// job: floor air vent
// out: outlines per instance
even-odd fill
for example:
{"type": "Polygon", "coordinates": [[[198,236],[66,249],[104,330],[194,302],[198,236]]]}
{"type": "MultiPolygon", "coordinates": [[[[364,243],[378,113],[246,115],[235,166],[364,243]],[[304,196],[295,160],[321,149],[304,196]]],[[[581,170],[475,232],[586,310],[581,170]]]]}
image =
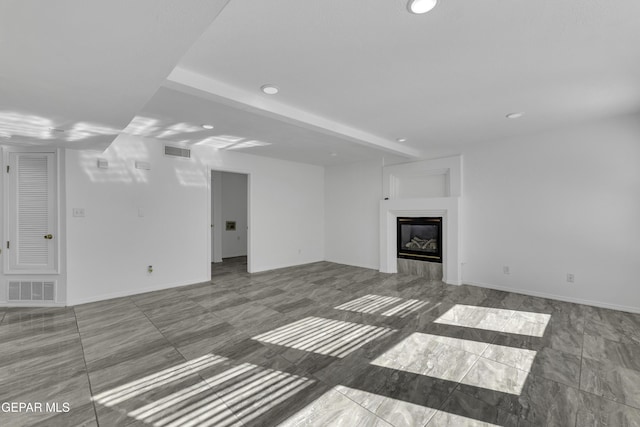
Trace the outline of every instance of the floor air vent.
{"type": "Polygon", "coordinates": [[[52,281],[9,281],[8,292],[8,301],[55,301],[55,288],[56,282],[52,281]]]}
{"type": "Polygon", "coordinates": [[[178,147],[165,145],[165,155],[178,157],[189,158],[190,158],[190,156],[191,150],[189,149],[178,147]]]}

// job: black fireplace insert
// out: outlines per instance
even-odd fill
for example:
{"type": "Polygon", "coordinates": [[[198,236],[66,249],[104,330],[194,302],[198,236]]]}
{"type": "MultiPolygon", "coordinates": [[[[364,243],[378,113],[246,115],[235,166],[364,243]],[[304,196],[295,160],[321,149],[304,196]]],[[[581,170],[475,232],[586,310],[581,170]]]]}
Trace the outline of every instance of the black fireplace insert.
{"type": "Polygon", "coordinates": [[[402,258],[433,262],[442,263],[442,218],[438,217],[397,217],[397,257],[402,258]]]}

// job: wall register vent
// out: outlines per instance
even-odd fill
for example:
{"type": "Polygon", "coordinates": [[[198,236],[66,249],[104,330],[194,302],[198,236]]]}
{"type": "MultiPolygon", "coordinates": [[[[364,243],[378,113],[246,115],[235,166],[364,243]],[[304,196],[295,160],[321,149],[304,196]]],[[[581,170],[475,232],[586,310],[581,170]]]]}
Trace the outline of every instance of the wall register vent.
{"type": "Polygon", "coordinates": [[[165,145],[165,155],[177,157],[190,158],[191,156],[191,150],[189,149],[178,147],[165,145]]]}
{"type": "Polygon", "coordinates": [[[55,294],[56,282],[52,281],[9,281],[7,301],[55,301],[55,294]]]}

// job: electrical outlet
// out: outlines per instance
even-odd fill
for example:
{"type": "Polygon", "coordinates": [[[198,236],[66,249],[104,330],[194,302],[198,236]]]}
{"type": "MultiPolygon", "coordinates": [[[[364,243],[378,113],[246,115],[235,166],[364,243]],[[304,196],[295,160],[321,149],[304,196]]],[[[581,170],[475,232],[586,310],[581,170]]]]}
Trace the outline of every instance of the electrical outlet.
{"type": "Polygon", "coordinates": [[[503,266],[503,274],[508,275],[510,274],[510,267],[508,266],[503,266]]]}
{"type": "Polygon", "coordinates": [[[74,208],[73,207],[72,212],[73,217],[85,217],[85,209],[83,208],[74,208]]]}
{"type": "Polygon", "coordinates": [[[567,273],[566,277],[566,281],[569,283],[574,283],[575,281],[575,279],[574,274],[568,273],[567,273]]]}

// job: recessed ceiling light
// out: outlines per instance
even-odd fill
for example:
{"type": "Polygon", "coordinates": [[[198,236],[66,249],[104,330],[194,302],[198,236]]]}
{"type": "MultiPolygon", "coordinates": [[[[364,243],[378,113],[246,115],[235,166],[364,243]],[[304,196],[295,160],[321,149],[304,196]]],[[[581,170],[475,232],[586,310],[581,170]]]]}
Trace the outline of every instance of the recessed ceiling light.
{"type": "Polygon", "coordinates": [[[432,10],[437,4],[437,0],[409,0],[407,7],[410,12],[416,14],[423,14],[428,12],[432,10]]]}
{"type": "Polygon", "coordinates": [[[279,92],[279,88],[271,84],[266,84],[261,87],[262,92],[269,95],[274,95],[278,93],[279,92]]]}
{"type": "Polygon", "coordinates": [[[402,143],[407,141],[407,138],[397,138],[396,141],[402,143]]]}
{"type": "Polygon", "coordinates": [[[509,119],[516,119],[522,117],[524,114],[524,112],[514,112],[506,115],[505,117],[509,119]]]}
{"type": "Polygon", "coordinates": [[[202,124],[201,127],[205,129],[210,130],[214,128],[214,126],[209,124],[202,124]]]}

